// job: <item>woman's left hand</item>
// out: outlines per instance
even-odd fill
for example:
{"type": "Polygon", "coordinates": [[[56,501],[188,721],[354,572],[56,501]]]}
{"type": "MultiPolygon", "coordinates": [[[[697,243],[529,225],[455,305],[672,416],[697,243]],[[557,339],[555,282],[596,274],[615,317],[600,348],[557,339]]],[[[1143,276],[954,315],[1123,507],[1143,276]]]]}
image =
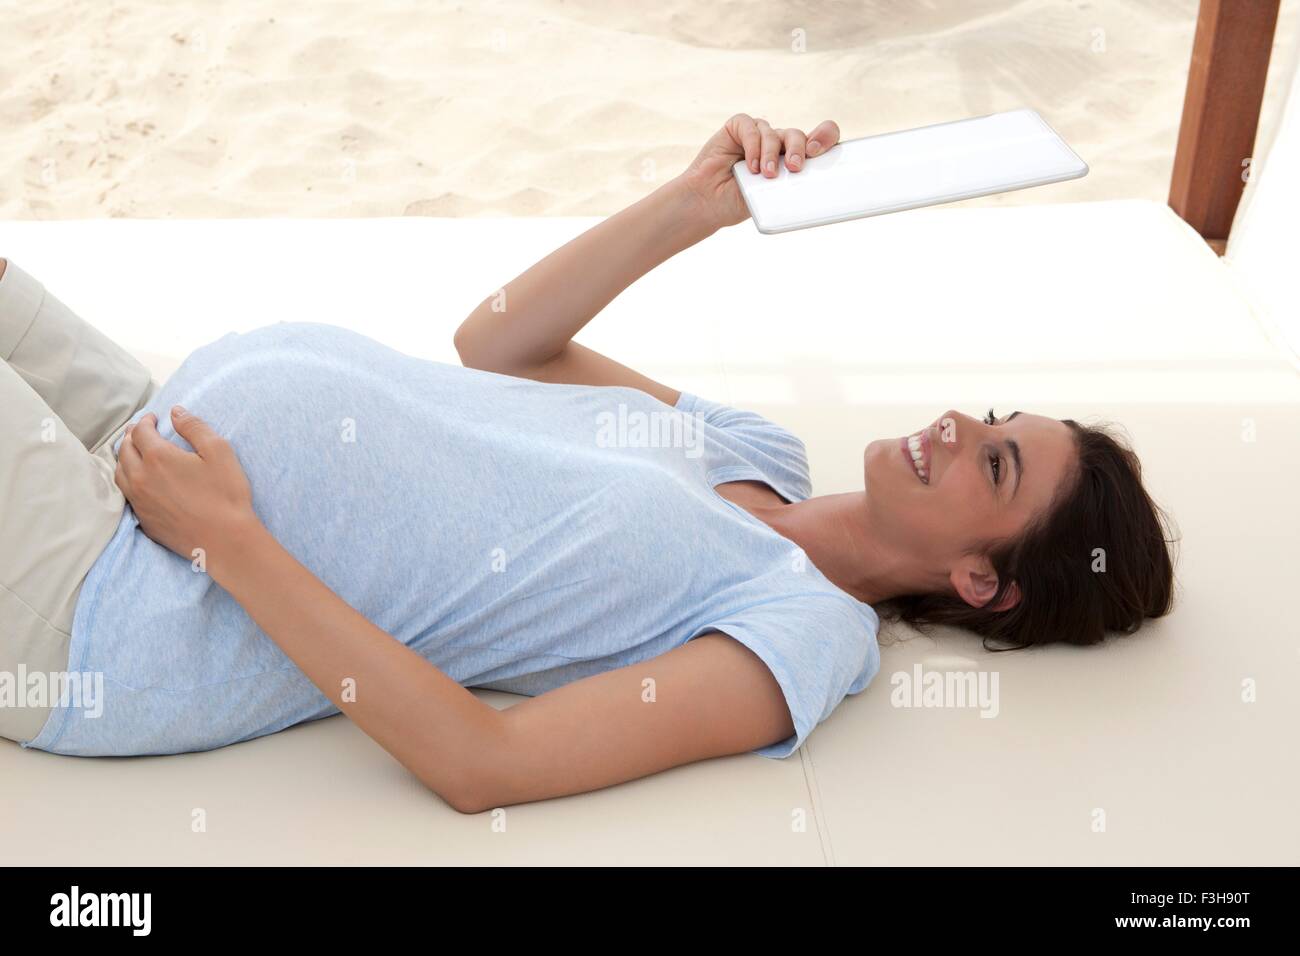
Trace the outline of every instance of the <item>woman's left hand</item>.
{"type": "Polygon", "coordinates": [[[132,506],[143,529],[150,538],[187,559],[206,559],[224,548],[238,534],[258,521],[252,506],[251,488],[231,445],[202,420],[176,406],[171,410],[174,430],[196,450],[190,453],[160,435],[156,428],[156,415],[148,414],[127,428],[119,448],[115,480],[132,506]]]}
{"type": "Polygon", "coordinates": [[[750,215],[731,170],[735,163],[743,159],[750,171],[772,179],[778,175],[778,164],[784,161],[786,168],[794,175],[803,169],[805,156],[820,156],[839,142],[840,132],[838,125],[830,120],[822,121],[809,135],[797,128],[773,128],[766,120],[741,113],[733,116],[709,140],[679,178],[696,198],[706,220],[715,228],[733,225],[748,219],[750,215]]]}

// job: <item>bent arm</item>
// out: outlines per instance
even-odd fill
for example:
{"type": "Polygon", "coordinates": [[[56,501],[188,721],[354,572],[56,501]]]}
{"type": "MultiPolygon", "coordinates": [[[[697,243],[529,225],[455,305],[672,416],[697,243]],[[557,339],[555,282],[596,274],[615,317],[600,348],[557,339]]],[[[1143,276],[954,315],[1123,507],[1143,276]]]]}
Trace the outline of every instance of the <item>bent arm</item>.
{"type": "Polygon", "coordinates": [[[207,571],[338,708],[432,790],[461,812],[482,802],[476,786],[486,776],[488,756],[498,751],[504,724],[502,715],[411,649],[367,620],[294,558],[261,523],[253,519],[208,554],[207,571]]]}
{"type": "Polygon", "coordinates": [[[655,658],[578,680],[503,710],[506,727],[479,788],[479,811],[594,790],[709,758],[748,752],[792,737],[795,728],[783,692],[769,668],[753,651],[727,634],[711,631],[655,658]]]}
{"type": "Polygon", "coordinates": [[[454,343],[465,366],[544,381],[637,387],[674,406],[680,393],[570,340],[627,286],[666,260],[713,233],[718,227],[709,221],[694,193],[679,179],[673,179],[623,211],[599,223],[555,251],[484,300],[456,331],[454,343]]]}
{"type": "Polygon", "coordinates": [[[250,522],[208,557],[208,571],[343,713],[456,810],[467,813],[599,789],[704,759],[747,752],[792,736],[793,722],[780,686],[763,660],[738,641],[720,632],[709,632],[654,659],[588,677],[498,711],[361,615],[302,565],[258,522],[250,522]]]}

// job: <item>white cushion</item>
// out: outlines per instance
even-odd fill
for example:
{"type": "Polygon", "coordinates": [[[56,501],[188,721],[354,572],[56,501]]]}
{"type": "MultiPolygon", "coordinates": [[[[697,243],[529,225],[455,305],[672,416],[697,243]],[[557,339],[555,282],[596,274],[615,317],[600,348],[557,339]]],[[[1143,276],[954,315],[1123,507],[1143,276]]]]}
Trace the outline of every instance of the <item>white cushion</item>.
{"type": "MultiPolygon", "coordinates": [[[[871,438],[905,433],[951,405],[979,413],[988,405],[1123,421],[1143,457],[1152,493],[1173,512],[1183,533],[1179,608],[1171,618],[1101,647],[987,654],[969,633],[888,631],[877,682],[841,706],[796,756],[780,762],[747,755],[693,765],[601,792],[509,809],[507,834],[445,808],[342,716],[207,754],[124,760],[69,759],[0,745],[6,812],[0,815],[0,840],[11,863],[441,862],[1108,863],[1296,863],[1300,769],[1290,757],[1300,705],[1289,678],[1298,660],[1289,602],[1300,522],[1294,500],[1300,384],[1213,252],[1163,204],[1129,200],[1039,207],[932,209],[781,236],[760,236],[747,225],[724,232],[669,262],[622,295],[579,338],[673,385],[771,413],[807,440],[817,494],[859,489],[862,445],[871,438]],[[892,675],[923,667],[999,672],[1000,715],[891,707],[892,675]],[[189,831],[194,807],[208,810],[207,834],[189,831]],[[1257,702],[1242,702],[1246,680],[1257,682],[1257,702]]],[[[414,354],[454,361],[451,332],[480,300],[595,219],[404,219],[295,221],[0,223],[0,248],[86,317],[148,358],[161,377],[189,350],[225,332],[290,318],[346,324],[414,354]]]]}

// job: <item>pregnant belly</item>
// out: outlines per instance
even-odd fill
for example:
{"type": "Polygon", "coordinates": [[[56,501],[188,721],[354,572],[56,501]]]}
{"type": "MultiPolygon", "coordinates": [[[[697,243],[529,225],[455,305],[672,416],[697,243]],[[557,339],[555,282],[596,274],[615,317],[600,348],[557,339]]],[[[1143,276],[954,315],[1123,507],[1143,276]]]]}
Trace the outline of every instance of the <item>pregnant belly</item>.
{"type": "MultiPolygon", "coordinates": [[[[230,442],[249,481],[256,513],[282,546],[353,607],[390,633],[428,625],[428,620],[412,621],[412,604],[396,600],[395,580],[424,574],[440,543],[436,503],[445,492],[445,475],[424,466],[416,450],[427,447],[432,426],[426,402],[418,401],[419,368],[407,357],[355,333],[326,326],[286,323],[224,338],[194,353],[161,388],[144,410],[157,413],[162,435],[188,449],[172,428],[168,408],[182,403],[230,442]]],[[[186,682],[247,676],[293,665],[223,589],[190,563],[147,538],[131,516],[101,574],[107,587],[94,616],[101,649],[116,642],[118,654],[102,661],[129,683],[186,687],[186,682]],[[206,660],[207,675],[197,673],[192,661],[206,660]]]]}
{"type": "Polygon", "coordinates": [[[432,502],[446,493],[445,481],[421,459],[439,425],[421,389],[427,391],[429,363],[419,362],[356,333],[313,323],[284,323],[221,339],[193,354],[150,402],[165,435],[187,447],[171,428],[166,410],[176,403],[184,404],[230,442],[251,485],[255,511],[279,541],[301,559],[317,554],[327,558],[322,569],[328,574],[336,566],[360,572],[373,563],[365,558],[399,550],[434,531],[432,502]]]}

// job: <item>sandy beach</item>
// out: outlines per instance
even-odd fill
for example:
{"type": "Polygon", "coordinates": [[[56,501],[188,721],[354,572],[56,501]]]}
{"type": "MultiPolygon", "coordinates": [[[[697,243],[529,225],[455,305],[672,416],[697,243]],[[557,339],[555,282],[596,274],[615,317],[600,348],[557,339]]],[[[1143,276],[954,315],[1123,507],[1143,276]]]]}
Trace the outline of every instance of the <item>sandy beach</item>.
{"type": "MultiPolygon", "coordinates": [[[[612,214],[676,174],[728,115],[741,111],[803,129],[834,118],[848,138],[1024,106],[1037,108],[1092,166],[1086,179],[977,200],[972,204],[1014,204],[1130,197],[1166,198],[1195,22],[1196,0],[997,0],[712,4],[674,0],[654,5],[592,0],[514,0],[499,3],[349,2],[190,2],[32,0],[8,10],[0,50],[0,217],[9,219],[532,215],[612,214]]],[[[1279,37],[1291,31],[1295,5],[1284,5],[1279,37]]]]}

